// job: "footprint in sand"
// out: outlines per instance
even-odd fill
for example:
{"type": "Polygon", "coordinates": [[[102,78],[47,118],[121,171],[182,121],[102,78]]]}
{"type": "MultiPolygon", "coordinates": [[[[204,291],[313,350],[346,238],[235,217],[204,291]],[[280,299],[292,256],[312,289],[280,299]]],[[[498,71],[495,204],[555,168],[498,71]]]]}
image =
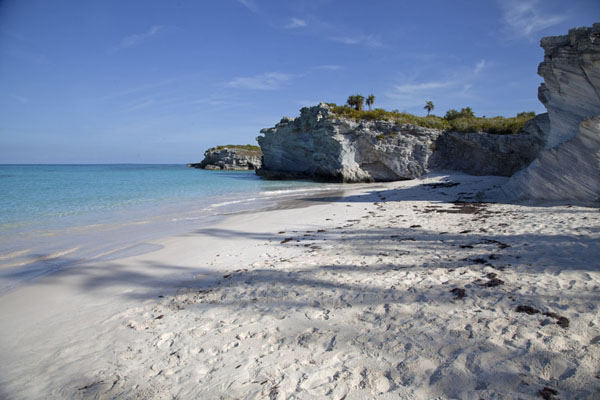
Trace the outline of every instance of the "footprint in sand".
{"type": "Polygon", "coordinates": [[[234,341],[227,344],[222,347],[222,352],[227,352],[232,349],[239,346],[240,343],[238,341],[234,341]]]}
{"type": "Polygon", "coordinates": [[[330,310],[326,309],[321,309],[317,310],[311,310],[307,312],[304,314],[307,319],[312,320],[328,320],[329,318],[330,310]]]}
{"type": "Polygon", "coordinates": [[[309,347],[310,343],[314,342],[316,338],[322,337],[322,333],[316,328],[312,328],[308,330],[297,336],[297,340],[296,341],[298,345],[302,347],[307,348],[309,347]]]}
{"type": "Polygon", "coordinates": [[[157,347],[164,350],[172,346],[173,342],[174,333],[170,332],[161,335],[158,340],[156,344],[157,347]]]}
{"type": "Polygon", "coordinates": [[[253,338],[257,335],[255,334],[257,333],[248,331],[246,332],[242,332],[236,335],[236,339],[240,340],[244,340],[249,338],[253,338]]]}
{"type": "Polygon", "coordinates": [[[385,372],[387,373],[378,373],[376,377],[374,378],[373,387],[378,394],[386,393],[390,391],[393,387],[393,383],[389,378],[389,372],[385,372]]]}

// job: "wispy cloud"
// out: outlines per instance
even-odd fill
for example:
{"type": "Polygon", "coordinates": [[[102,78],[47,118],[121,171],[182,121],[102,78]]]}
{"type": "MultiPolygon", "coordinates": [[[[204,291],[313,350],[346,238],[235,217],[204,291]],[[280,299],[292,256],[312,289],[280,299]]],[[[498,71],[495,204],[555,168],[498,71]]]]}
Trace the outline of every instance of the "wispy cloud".
{"type": "Polygon", "coordinates": [[[208,106],[212,110],[248,106],[248,104],[240,101],[236,96],[219,94],[219,95],[204,95],[200,97],[195,93],[191,93],[185,90],[179,90],[171,92],[150,93],[144,96],[137,96],[126,102],[122,105],[121,110],[127,112],[146,111],[147,109],[156,110],[162,112],[175,109],[179,110],[192,108],[200,106],[205,110],[208,106]]]}
{"type": "Polygon", "coordinates": [[[153,99],[144,99],[146,100],[142,100],[134,102],[125,107],[125,111],[130,112],[141,110],[156,105],[156,101],[153,99]]]}
{"type": "Polygon", "coordinates": [[[511,33],[518,37],[525,37],[531,39],[533,34],[564,21],[566,17],[565,15],[551,14],[544,11],[545,4],[537,0],[498,0],[503,13],[503,21],[511,33]]]}
{"type": "Polygon", "coordinates": [[[364,32],[357,28],[344,26],[341,24],[333,24],[313,15],[306,15],[301,18],[295,17],[291,18],[289,22],[282,27],[289,30],[302,28],[306,32],[321,39],[324,38],[327,40],[347,45],[351,45],[371,47],[383,47],[383,41],[380,34],[364,32]]]}
{"type": "Polygon", "coordinates": [[[19,33],[13,31],[9,31],[4,29],[0,29],[0,34],[2,35],[21,42],[32,43],[35,41],[19,33]]]}
{"type": "Polygon", "coordinates": [[[120,43],[119,48],[126,48],[138,45],[156,35],[165,27],[161,25],[155,25],[145,32],[131,35],[123,38],[120,43]]]}
{"type": "Polygon", "coordinates": [[[382,43],[381,39],[379,35],[369,34],[356,34],[352,35],[338,35],[330,36],[329,39],[333,41],[343,43],[349,45],[361,45],[369,47],[381,47],[382,43]]]}
{"type": "Polygon", "coordinates": [[[486,60],[482,59],[476,64],[474,70],[473,68],[473,72],[476,74],[479,74],[486,66],[486,60]]]}
{"type": "Polygon", "coordinates": [[[313,68],[316,70],[322,70],[335,71],[344,69],[344,67],[339,65],[325,64],[327,65],[320,65],[313,68]]]}
{"type": "Polygon", "coordinates": [[[183,80],[188,78],[188,76],[178,76],[180,77],[169,78],[158,81],[153,82],[131,87],[114,92],[107,95],[102,98],[102,100],[110,100],[118,98],[137,94],[143,92],[151,91],[155,89],[177,83],[183,80]]]}
{"type": "Polygon", "coordinates": [[[239,0],[237,1],[249,10],[254,13],[257,13],[259,10],[258,6],[256,4],[253,0],[239,0]]]}
{"type": "Polygon", "coordinates": [[[42,65],[52,65],[53,63],[46,55],[42,53],[35,50],[29,50],[25,49],[20,46],[5,46],[7,47],[0,48],[0,52],[14,58],[27,62],[42,65]]]}
{"type": "Polygon", "coordinates": [[[235,88],[262,90],[277,90],[289,84],[294,77],[294,75],[277,72],[269,72],[263,74],[246,77],[237,77],[228,82],[227,81],[227,86],[235,88]]]}
{"type": "Polygon", "coordinates": [[[18,95],[12,94],[8,95],[15,100],[22,104],[29,102],[29,99],[26,97],[18,95]]]}
{"type": "Polygon", "coordinates": [[[290,21],[285,27],[287,29],[293,29],[302,28],[307,26],[307,22],[305,20],[293,17],[290,21]]]}
{"type": "Polygon", "coordinates": [[[473,67],[468,67],[458,68],[444,79],[424,81],[417,81],[413,79],[406,83],[395,85],[392,88],[386,95],[388,98],[393,99],[395,104],[404,107],[411,107],[420,105],[426,100],[441,98],[448,98],[452,97],[469,98],[473,97],[472,91],[473,85],[473,81],[478,78],[487,66],[487,61],[482,59],[476,63],[473,67]]]}
{"type": "Polygon", "coordinates": [[[394,85],[395,93],[400,96],[408,95],[412,95],[431,92],[441,88],[445,88],[456,85],[456,81],[452,80],[448,81],[436,81],[424,82],[413,84],[394,85]]]}
{"type": "Polygon", "coordinates": [[[0,29],[0,38],[6,38],[10,40],[3,41],[3,46],[0,47],[0,53],[26,62],[42,65],[48,65],[53,64],[43,51],[43,47],[35,41],[19,33],[8,31],[4,29],[0,29]]]}

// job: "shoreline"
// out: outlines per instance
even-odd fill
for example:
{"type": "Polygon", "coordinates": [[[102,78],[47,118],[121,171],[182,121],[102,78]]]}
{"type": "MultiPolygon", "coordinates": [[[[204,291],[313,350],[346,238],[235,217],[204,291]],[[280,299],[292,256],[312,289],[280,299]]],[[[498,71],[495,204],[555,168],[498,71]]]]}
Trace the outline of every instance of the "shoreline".
{"type": "Polygon", "coordinates": [[[179,201],[172,199],[160,203],[158,211],[150,215],[146,207],[142,210],[131,208],[92,214],[77,218],[70,222],[55,222],[55,227],[18,232],[14,232],[10,235],[5,235],[0,256],[0,295],[22,285],[58,271],[63,268],[70,268],[85,263],[103,261],[111,261],[153,251],[158,248],[144,244],[163,238],[183,234],[199,226],[209,226],[219,222],[231,215],[264,211],[279,208],[281,204],[306,196],[319,196],[325,193],[340,192],[339,188],[330,188],[337,185],[323,185],[323,187],[292,188],[283,190],[270,190],[248,193],[252,196],[246,199],[239,193],[209,197],[199,206],[187,199],[179,201]],[[10,279],[15,275],[18,280],[10,279]]]}
{"type": "Polygon", "coordinates": [[[90,398],[238,397],[429,398],[517,397],[534,399],[545,388],[557,391],[560,398],[592,398],[600,388],[595,367],[600,360],[600,322],[598,310],[600,283],[598,209],[567,205],[543,207],[496,203],[471,203],[479,192],[506,179],[455,174],[430,176],[417,180],[347,187],[341,196],[327,194],[296,199],[269,210],[229,215],[212,225],[150,242],[161,247],[151,252],[64,269],[3,295],[0,304],[0,351],[4,361],[0,367],[0,398],[90,398]],[[529,312],[516,312],[518,306],[528,307],[529,312]]]}

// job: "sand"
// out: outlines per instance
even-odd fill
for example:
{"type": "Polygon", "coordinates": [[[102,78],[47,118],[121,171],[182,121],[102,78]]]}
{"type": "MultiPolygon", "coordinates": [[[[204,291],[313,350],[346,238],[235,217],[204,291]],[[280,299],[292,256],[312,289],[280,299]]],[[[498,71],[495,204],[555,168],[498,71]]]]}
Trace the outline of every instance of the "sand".
{"type": "Polygon", "coordinates": [[[155,250],[141,255],[65,269],[0,297],[0,398],[14,399],[113,398],[165,399],[179,398],[358,399],[382,398],[439,399],[561,398],[600,398],[600,215],[598,208],[580,205],[477,203],[482,192],[496,188],[505,178],[456,175],[430,175],[424,179],[373,185],[350,186],[340,198],[307,198],[274,210],[240,214],[185,234],[144,243],[155,250]]]}

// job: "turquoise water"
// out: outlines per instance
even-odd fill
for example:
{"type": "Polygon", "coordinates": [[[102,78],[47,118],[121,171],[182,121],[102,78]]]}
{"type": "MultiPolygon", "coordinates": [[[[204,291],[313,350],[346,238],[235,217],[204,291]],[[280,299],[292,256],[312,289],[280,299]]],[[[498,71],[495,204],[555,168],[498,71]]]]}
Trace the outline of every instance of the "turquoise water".
{"type": "Polygon", "coordinates": [[[316,183],[301,181],[290,182],[261,180],[253,172],[209,171],[187,168],[181,165],[0,165],[0,230],[17,224],[38,223],[43,221],[59,223],[62,218],[105,211],[126,209],[132,207],[142,207],[172,201],[200,201],[220,196],[317,187],[316,183]]]}
{"type": "Polygon", "coordinates": [[[144,241],[196,228],[224,214],[265,207],[287,198],[334,188],[337,185],[325,185],[307,181],[263,181],[250,171],[208,171],[190,168],[180,165],[126,165],[0,165],[0,292],[14,286],[15,282],[49,273],[64,266],[99,258],[103,253],[115,257],[138,251],[144,241]],[[128,248],[132,251],[114,251],[128,248]]]}

